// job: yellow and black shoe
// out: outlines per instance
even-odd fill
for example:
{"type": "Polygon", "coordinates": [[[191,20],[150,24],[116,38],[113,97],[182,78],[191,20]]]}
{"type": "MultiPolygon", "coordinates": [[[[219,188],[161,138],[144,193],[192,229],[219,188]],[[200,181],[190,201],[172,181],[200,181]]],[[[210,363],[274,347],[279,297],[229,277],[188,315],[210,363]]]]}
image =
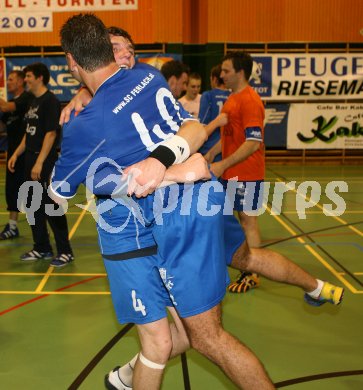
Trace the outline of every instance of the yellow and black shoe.
{"type": "Polygon", "coordinates": [[[231,282],[228,286],[228,291],[234,293],[245,293],[251,289],[255,288],[259,286],[259,279],[258,275],[254,273],[242,272],[241,273],[235,282],[231,282]]]}
{"type": "Polygon", "coordinates": [[[320,306],[327,302],[335,305],[339,305],[343,299],[344,293],[344,288],[333,285],[325,281],[322,290],[318,298],[312,298],[309,294],[305,293],[304,298],[306,302],[310,305],[315,306],[320,306]]]}

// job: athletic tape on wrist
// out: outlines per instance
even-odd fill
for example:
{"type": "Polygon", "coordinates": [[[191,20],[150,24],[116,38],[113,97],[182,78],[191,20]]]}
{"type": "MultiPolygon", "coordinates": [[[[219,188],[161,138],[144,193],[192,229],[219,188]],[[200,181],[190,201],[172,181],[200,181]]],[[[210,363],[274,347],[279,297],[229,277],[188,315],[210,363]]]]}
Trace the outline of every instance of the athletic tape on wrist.
{"type": "Polygon", "coordinates": [[[149,156],[159,160],[167,168],[174,164],[183,163],[190,155],[190,148],[188,142],[183,138],[176,135],[161,143],[149,156]]]}
{"type": "Polygon", "coordinates": [[[156,363],[153,362],[143,356],[141,352],[139,354],[139,358],[142,364],[150,368],[155,369],[163,370],[165,367],[165,363],[164,365],[156,363]]]}

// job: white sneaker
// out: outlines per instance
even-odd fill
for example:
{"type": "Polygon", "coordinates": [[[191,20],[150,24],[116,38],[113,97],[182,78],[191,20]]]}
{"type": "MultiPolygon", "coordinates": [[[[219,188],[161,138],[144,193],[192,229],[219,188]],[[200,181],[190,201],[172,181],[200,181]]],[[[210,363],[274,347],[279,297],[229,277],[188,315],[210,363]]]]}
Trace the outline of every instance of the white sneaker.
{"type": "Polygon", "coordinates": [[[105,380],[104,380],[106,388],[109,390],[132,390],[132,387],[130,387],[124,384],[119,375],[119,372],[120,366],[117,366],[109,373],[105,376],[105,380]]]}

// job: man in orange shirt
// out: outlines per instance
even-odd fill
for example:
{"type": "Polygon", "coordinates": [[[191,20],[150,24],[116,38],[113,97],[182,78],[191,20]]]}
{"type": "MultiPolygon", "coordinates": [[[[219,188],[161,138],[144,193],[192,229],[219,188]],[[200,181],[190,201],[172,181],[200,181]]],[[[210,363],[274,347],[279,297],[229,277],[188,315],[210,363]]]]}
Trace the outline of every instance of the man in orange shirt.
{"type": "MultiPolygon", "coordinates": [[[[221,141],[212,148],[206,156],[209,161],[213,161],[214,156],[222,150],[222,160],[212,164],[211,169],[216,176],[222,178],[225,185],[231,180],[238,181],[229,187],[235,188],[231,193],[234,197],[234,209],[238,212],[239,218],[245,232],[248,244],[252,248],[259,248],[261,241],[257,218],[251,211],[256,211],[262,206],[264,173],[265,169],[263,136],[264,106],[259,96],[250,85],[248,81],[252,72],[253,61],[250,55],[244,52],[233,52],[226,55],[223,60],[221,75],[226,87],[231,89],[232,93],[224,105],[221,114],[207,126],[207,131],[210,135],[217,126],[224,126],[221,132],[221,141]]],[[[237,282],[229,287],[229,291],[241,292],[257,286],[259,282],[257,274],[242,273],[237,282]]]]}

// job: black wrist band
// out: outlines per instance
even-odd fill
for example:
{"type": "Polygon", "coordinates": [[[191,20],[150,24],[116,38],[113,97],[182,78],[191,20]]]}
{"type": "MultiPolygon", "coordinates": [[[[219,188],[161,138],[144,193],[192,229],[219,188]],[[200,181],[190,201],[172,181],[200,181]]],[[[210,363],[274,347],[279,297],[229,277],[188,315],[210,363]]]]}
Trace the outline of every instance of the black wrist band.
{"type": "Polygon", "coordinates": [[[162,163],[166,168],[170,167],[175,162],[176,158],[176,157],[173,151],[167,147],[163,145],[159,145],[154,151],[150,153],[149,157],[155,158],[156,159],[162,163]]]}

